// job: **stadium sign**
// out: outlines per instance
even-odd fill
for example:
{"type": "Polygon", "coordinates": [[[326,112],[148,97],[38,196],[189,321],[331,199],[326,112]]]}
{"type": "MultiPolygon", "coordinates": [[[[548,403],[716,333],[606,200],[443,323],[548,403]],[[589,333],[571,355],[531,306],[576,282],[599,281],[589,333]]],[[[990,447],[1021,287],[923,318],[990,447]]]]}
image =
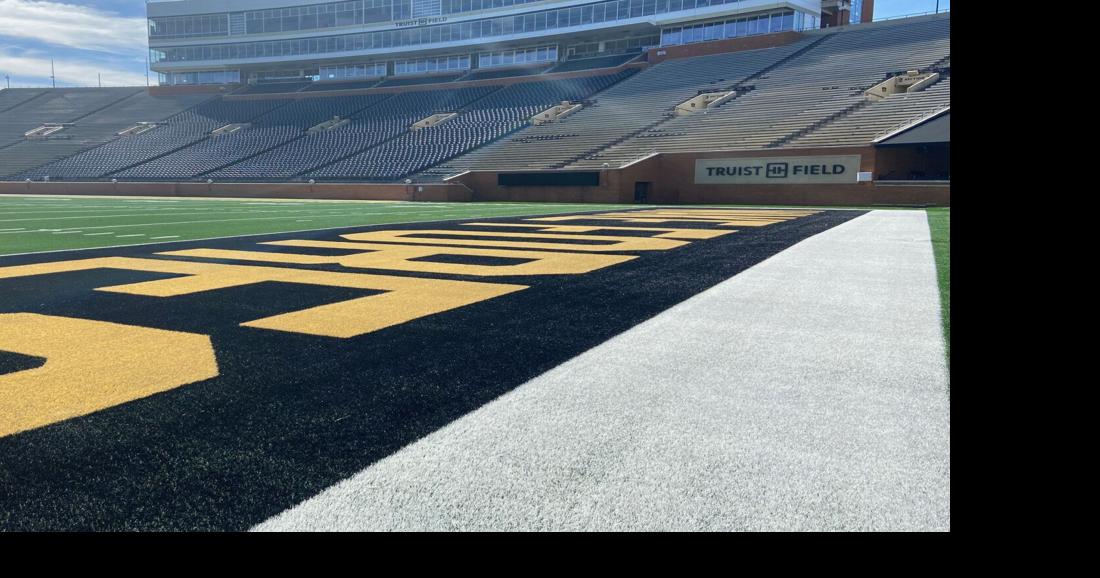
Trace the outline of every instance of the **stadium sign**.
{"type": "Polygon", "coordinates": [[[841,156],[765,157],[699,159],[696,162],[695,184],[826,184],[855,183],[860,167],[861,155],[845,155],[841,156]]]}
{"type": "Polygon", "coordinates": [[[397,28],[416,26],[423,26],[447,22],[448,17],[424,17],[416,19],[395,22],[394,26],[397,28]]]}

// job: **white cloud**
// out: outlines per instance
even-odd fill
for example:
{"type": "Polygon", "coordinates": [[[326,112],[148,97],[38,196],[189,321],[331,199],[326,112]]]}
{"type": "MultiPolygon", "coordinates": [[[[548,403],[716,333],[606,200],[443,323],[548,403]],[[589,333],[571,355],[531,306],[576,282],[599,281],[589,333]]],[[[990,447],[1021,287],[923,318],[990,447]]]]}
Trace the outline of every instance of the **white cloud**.
{"type": "MultiPolygon", "coordinates": [[[[57,85],[96,86],[98,82],[97,74],[102,74],[103,86],[144,86],[146,82],[145,75],[91,61],[76,59],[58,59],[54,62],[57,85]]],[[[35,86],[49,86],[50,58],[46,58],[8,55],[0,52],[0,71],[22,80],[24,85],[29,83],[35,86]]]]}
{"type": "Polygon", "coordinates": [[[16,38],[24,38],[59,46],[117,54],[144,54],[147,34],[145,18],[124,17],[89,7],[55,2],[23,0],[0,0],[0,35],[16,38]]]}

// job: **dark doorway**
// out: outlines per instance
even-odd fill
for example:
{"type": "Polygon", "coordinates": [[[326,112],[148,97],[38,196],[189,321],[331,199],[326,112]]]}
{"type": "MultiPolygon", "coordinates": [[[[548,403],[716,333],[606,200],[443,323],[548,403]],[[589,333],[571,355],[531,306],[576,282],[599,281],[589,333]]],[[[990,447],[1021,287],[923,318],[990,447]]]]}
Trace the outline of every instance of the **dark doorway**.
{"type": "Polygon", "coordinates": [[[651,182],[636,182],[634,190],[634,202],[637,204],[642,204],[647,203],[651,182]]]}

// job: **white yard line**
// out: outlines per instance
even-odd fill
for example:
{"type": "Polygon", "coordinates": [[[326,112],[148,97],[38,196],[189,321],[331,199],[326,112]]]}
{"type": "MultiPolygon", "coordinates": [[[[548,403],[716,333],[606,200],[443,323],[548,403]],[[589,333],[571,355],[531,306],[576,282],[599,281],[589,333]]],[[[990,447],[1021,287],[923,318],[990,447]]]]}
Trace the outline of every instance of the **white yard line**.
{"type": "MultiPolygon", "coordinates": [[[[438,219],[413,219],[384,223],[343,225],[283,231],[275,231],[235,235],[228,235],[209,237],[197,237],[159,243],[134,243],[96,247],[90,247],[5,254],[0,253],[0,260],[6,257],[37,254],[65,253],[78,251],[136,247],[143,245],[156,244],[171,244],[176,243],[252,237],[338,230],[405,224],[438,222],[438,219]]],[[[509,215],[517,217],[533,217],[553,215],[565,213],[582,213],[586,211],[566,210],[568,211],[540,212],[518,215],[509,215]]],[[[502,217],[506,215],[480,215],[472,218],[485,218],[502,217]]],[[[605,212],[607,208],[593,209],[589,208],[589,212],[594,213],[605,212]]],[[[84,227],[85,230],[97,227],[84,227]]],[[[91,236],[96,233],[84,235],[91,236]]],[[[180,223],[167,223],[171,224],[182,224],[180,223]]]]}

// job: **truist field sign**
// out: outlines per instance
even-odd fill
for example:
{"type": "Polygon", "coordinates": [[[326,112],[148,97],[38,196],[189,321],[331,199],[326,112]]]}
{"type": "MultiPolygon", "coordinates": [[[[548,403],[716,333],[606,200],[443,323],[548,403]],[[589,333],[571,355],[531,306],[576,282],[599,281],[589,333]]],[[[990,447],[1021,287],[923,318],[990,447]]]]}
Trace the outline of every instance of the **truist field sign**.
{"type": "Polygon", "coordinates": [[[774,157],[697,159],[696,164],[695,184],[826,184],[855,183],[860,166],[860,155],[834,156],[774,157]]]}

